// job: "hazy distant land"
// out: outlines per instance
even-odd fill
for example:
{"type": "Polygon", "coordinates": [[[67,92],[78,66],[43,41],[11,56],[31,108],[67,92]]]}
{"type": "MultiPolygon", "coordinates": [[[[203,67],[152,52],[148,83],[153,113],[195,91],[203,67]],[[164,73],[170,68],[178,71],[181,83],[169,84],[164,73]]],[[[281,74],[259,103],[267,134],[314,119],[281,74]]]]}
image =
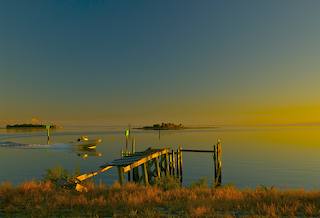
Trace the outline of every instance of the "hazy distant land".
{"type": "Polygon", "coordinates": [[[181,124],[167,123],[163,123],[159,124],[154,124],[151,126],[146,126],[135,128],[135,129],[152,130],[176,130],[193,129],[204,129],[217,128],[217,126],[196,126],[192,127],[190,126],[188,127],[181,124]]]}
{"type": "MultiPolygon", "coordinates": [[[[14,124],[12,125],[6,125],[6,129],[15,129],[26,128],[30,129],[28,128],[37,129],[45,129],[47,125],[39,124],[14,124]]],[[[55,125],[50,125],[51,130],[52,129],[56,129],[58,127],[55,125]]]]}

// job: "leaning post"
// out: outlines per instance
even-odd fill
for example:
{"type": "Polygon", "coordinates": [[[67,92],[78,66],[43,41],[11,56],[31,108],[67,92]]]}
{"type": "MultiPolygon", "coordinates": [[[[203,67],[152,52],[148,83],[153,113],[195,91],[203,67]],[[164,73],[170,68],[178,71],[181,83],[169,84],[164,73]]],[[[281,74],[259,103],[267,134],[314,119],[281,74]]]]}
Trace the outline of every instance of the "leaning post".
{"type": "Polygon", "coordinates": [[[218,140],[217,147],[217,162],[218,170],[217,168],[218,172],[218,186],[220,186],[222,182],[222,149],[221,142],[222,141],[218,140]]]}
{"type": "Polygon", "coordinates": [[[217,187],[221,186],[222,180],[222,149],[221,142],[219,139],[216,145],[214,145],[213,160],[214,158],[214,183],[215,187],[217,187]]]}
{"type": "Polygon", "coordinates": [[[213,159],[214,165],[213,163],[214,171],[214,179],[213,183],[214,181],[214,186],[216,186],[217,176],[217,168],[216,153],[216,145],[214,145],[213,148],[213,159]]]}

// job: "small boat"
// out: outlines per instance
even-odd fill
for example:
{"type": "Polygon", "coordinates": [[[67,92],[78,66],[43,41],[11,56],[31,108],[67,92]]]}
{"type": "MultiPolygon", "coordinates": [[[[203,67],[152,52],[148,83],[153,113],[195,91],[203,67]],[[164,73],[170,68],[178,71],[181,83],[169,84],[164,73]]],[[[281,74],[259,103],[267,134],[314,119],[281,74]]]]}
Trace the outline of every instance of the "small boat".
{"type": "Polygon", "coordinates": [[[72,142],[72,145],[77,146],[83,149],[95,149],[97,144],[101,143],[103,141],[100,139],[96,139],[88,140],[90,139],[86,136],[82,136],[74,142],[72,142]]]}

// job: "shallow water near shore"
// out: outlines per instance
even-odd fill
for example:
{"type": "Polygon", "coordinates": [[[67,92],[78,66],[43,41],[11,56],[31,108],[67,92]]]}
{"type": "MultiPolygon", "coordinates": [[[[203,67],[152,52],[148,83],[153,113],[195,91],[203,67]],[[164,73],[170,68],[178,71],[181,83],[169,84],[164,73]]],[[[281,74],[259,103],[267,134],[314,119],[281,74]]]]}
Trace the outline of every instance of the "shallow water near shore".
{"type": "MultiPolygon", "coordinates": [[[[159,140],[159,131],[145,130],[132,130],[131,134],[136,140],[136,150],[141,151],[149,147],[161,147],[170,146],[176,149],[179,145],[187,149],[211,149],[218,139],[222,140],[223,158],[223,184],[233,184],[240,188],[253,187],[260,185],[284,188],[298,188],[313,189],[320,188],[320,126],[292,126],[290,127],[225,127],[209,129],[194,129],[161,131],[159,140]]],[[[36,179],[41,179],[46,170],[56,166],[60,166],[71,171],[90,172],[96,170],[102,165],[120,156],[120,152],[125,146],[124,128],[104,126],[88,126],[86,127],[65,127],[64,129],[52,131],[50,145],[47,144],[46,131],[16,131],[0,129],[0,182],[7,181],[17,184],[27,180],[36,179]],[[90,138],[100,138],[104,141],[97,146],[97,150],[88,152],[78,149],[68,144],[82,135],[86,135],[90,138]],[[85,154],[88,158],[83,158],[85,154]]],[[[212,154],[206,153],[183,153],[184,185],[188,185],[205,176],[210,183],[213,178],[213,161],[212,154]]],[[[112,170],[95,177],[95,181],[111,184],[117,180],[117,172],[114,168],[112,170]]]]}

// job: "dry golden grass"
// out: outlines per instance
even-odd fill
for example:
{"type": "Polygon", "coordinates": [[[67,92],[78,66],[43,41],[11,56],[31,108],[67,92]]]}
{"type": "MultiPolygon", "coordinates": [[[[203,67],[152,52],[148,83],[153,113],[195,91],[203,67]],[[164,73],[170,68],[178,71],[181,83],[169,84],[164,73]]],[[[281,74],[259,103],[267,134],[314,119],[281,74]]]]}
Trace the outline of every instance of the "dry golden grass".
{"type": "Polygon", "coordinates": [[[223,187],[216,189],[203,187],[183,188],[178,188],[166,190],[158,186],[145,187],[130,183],[122,187],[117,183],[112,186],[108,186],[101,184],[96,185],[92,183],[86,185],[89,191],[86,193],[80,193],[73,190],[69,190],[58,188],[50,182],[29,181],[14,188],[10,183],[2,183],[0,186],[0,217],[5,216],[58,217],[142,217],[166,217],[170,216],[183,217],[281,217],[285,216],[290,217],[300,216],[301,217],[320,217],[320,191],[288,190],[283,190],[263,188],[240,190],[234,187],[223,187]]]}

